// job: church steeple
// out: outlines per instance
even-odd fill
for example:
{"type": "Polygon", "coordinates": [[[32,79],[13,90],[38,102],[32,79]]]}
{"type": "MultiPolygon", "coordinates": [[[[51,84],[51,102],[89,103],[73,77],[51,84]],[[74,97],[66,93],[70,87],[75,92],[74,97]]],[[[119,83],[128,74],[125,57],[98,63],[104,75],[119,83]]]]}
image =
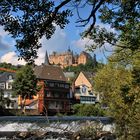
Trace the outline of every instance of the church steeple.
{"type": "Polygon", "coordinates": [[[51,64],[49,62],[49,60],[47,50],[46,51],[44,64],[47,65],[51,64]]]}

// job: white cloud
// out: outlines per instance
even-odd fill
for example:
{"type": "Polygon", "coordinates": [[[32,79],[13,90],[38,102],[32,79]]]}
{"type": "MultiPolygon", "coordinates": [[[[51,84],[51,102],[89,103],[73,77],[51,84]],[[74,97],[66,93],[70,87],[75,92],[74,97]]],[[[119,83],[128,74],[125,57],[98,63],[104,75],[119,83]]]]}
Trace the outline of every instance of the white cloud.
{"type": "Polygon", "coordinates": [[[8,32],[5,31],[3,27],[4,26],[0,26],[0,36],[3,36],[4,37],[8,35],[8,32]]]}
{"type": "Polygon", "coordinates": [[[51,52],[56,51],[60,52],[68,49],[69,44],[70,44],[66,34],[64,31],[65,30],[60,29],[57,25],[55,33],[49,40],[45,39],[45,37],[44,37],[39,41],[41,42],[43,46],[42,48],[43,52],[44,50],[46,51],[47,49],[48,53],[53,53],[51,52]]]}
{"type": "Polygon", "coordinates": [[[65,32],[57,26],[56,29],[55,33],[52,37],[52,38],[48,40],[44,37],[46,36],[42,37],[43,38],[39,41],[42,43],[42,47],[39,49],[38,53],[38,57],[35,61],[36,64],[38,65],[44,62],[44,59],[46,51],[48,52],[48,55],[52,53],[54,51],[59,52],[63,52],[67,50],[70,44],[70,42],[65,32]]]}
{"type": "MultiPolygon", "coordinates": [[[[113,48],[111,47],[112,46],[106,43],[104,46],[105,47],[98,48],[96,49],[92,52],[87,52],[91,54],[92,57],[94,53],[95,55],[96,53],[96,56],[97,60],[105,63],[107,61],[107,57],[111,55],[113,52],[113,48]]],[[[94,41],[87,38],[81,39],[81,38],[77,40],[75,40],[71,43],[81,51],[86,50],[86,46],[89,46],[93,44],[94,42],[94,41]]]]}
{"type": "Polygon", "coordinates": [[[9,52],[5,54],[0,58],[0,62],[4,62],[13,64],[14,65],[19,65],[17,64],[24,65],[25,63],[25,61],[23,59],[18,61],[18,58],[15,52],[13,51],[11,52],[9,52]]]}
{"type": "Polygon", "coordinates": [[[99,28],[103,28],[108,29],[106,30],[114,33],[117,33],[114,27],[113,29],[109,24],[98,23],[97,25],[101,27],[99,28]]]}
{"type": "Polygon", "coordinates": [[[86,45],[90,45],[94,42],[93,41],[87,38],[82,38],[84,39],[80,38],[79,40],[75,40],[71,43],[75,46],[80,48],[78,49],[83,49],[84,50],[86,45]]]}
{"type": "MultiPolygon", "coordinates": [[[[69,45],[70,45],[70,41],[69,41],[65,32],[57,26],[56,29],[55,33],[50,40],[45,39],[45,37],[41,37],[43,38],[39,41],[42,43],[42,47],[38,50],[38,57],[35,61],[36,64],[39,65],[43,63],[44,61],[46,51],[47,49],[48,54],[50,54],[54,51],[61,52],[63,52],[67,50],[69,45]]],[[[14,65],[21,64],[25,64],[25,61],[23,60],[18,61],[18,57],[14,51],[10,51],[12,52],[5,53],[2,57],[1,55],[0,62],[4,62],[11,63],[14,65]]],[[[4,34],[4,36],[7,36],[7,33],[4,32],[0,34],[4,34]]]]}
{"type": "MultiPolygon", "coordinates": [[[[38,50],[38,57],[35,61],[36,64],[39,65],[44,62],[44,59],[46,51],[47,49],[48,54],[51,54],[53,51],[62,52],[66,51],[68,49],[69,45],[73,51],[76,52],[80,53],[81,51],[85,50],[85,45],[90,45],[94,42],[87,38],[75,40],[71,42],[70,41],[68,38],[68,37],[64,30],[60,29],[57,25],[55,33],[50,40],[45,39],[45,37],[41,37],[43,38],[39,41],[42,43],[42,47],[38,50]]],[[[0,62],[4,62],[11,63],[15,65],[20,64],[25,64],[25,62],[24,60],[20,61],[18,61],[18,57],[14,51],[12,51],[5,54],[0,58],[0,62]]],[[[0,27],[0,35],[2,35],[3,39],[9,34],[6,32],[0,27]]],[[[99,56],[101,52],[101,51],[97,50],[96,52],[99,56]]]]}

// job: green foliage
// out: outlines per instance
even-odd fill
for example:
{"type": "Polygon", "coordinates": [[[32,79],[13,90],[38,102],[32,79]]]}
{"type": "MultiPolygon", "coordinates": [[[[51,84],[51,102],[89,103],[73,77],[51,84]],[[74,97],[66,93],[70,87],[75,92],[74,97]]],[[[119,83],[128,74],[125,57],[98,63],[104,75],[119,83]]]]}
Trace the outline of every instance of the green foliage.
{"type": "Polygon", "coordinates": [[[12,36],[12,37],[16,39],[16,47],[19,52],[21,57],[22,57],[29,62],[33,62],[36,57],[37,59],[37,51],[41,46],[40,42],[39,44],[39,39],[41,39],[44,35],[48,40],[54,33],[56,28],[55,24],[61,27],[62,28],[64,28],[67,23],[69,22],[67,18],[67,17],[71,15],[70,11],[66,9],[66,10],[63,9],[59,10],[62,6],[66,4],[68,2],[62,2],[60,5],[56,6],[57,4],[52,0],[46,1],[42,0],[36,1],[27,1],[23,0],[17,1],[18,0],[7,1],[4,0],[0,1],[0,25],[4,26],[5,31],[8,31],[12,36]]]}
{"type": "Polygon", "coordinates": [[[0,0],[0,25],[4,26],[4,29],[10,33],[12,37],[16,39],[16,47],[19,52],[21,57],[30,62],[32,62],[37,56],[37,51],[41,46],[38,40],[44,36],[48,39],[54,34],[55,30],[55,25],[59,25],[62,29],[69,22],[67,18],[71,16],[71,12],[75,13],[74,9],[76,9],[79,18],[76,22],[79,26],[84,27],[89,24],[89,27],[87,31],[85,31],[84,36],[88,36],[88,38],[91,38],[94,42],[89,49],[92,50],[95,48],[104,46],[107,43],[114,45],[119,41],[127,41],[127,44],[121,46],[121,48],[125,49],[129,48],[130,50],[135,51],[139,50],[140,46],[139,47],[140,41],[140,33],[139,29],[140,25],[139,23],[140,19],[140,4],[139,0],[127,0],[129,1],[124,0],[120,1],[112,0],[87,0],[85,4],[85,0],[73,0],[75,1],[69,0],[60,1],[50,0],[46,1],[42,0],[38,1],[31,1],[19,0],[21,1],[14,0],[10,1],[0,0]],[[97,18],[103,25],[107,26],[107,28],[101,28],[97,26],[93,26],[96,24],[97,18]],[[81,8],[86,11],[87,7],[89,10],[89,14],[88,12],[86,17],[80,13],[81,8]],[[108,26],[108,24],[112,28],[117,31],[117,35],[112,31],[108,31],[108,26]],[[71,6],[66,6],[68,4],[71,6]]]}
{"type": "MultiPolygon", "coordinates": [[[[4,63],[0,63],[0,68],[5,68],[13,70],[16,70],[20,68],[22,66],[15,66],[10,63],[8,63],[2,62],[4,63]]],[[[1,74],[3,71],[0,71],[1,74]]]]}
{"type": "MultiPolygon", "coordinates": [[[[134,52],[139,50],[140,48],[140,32],[139,30],[140,26],[139,22],[140,18],[140,10],[139,5],[140,7],[140,2],[137,0],[120,1],[110,0],[105,2],[105,1],[100,0],[101,3],[101,1],[103,2],[98,9],[99,11],[99,18],[103,24],[108,24],[106,29],[104,25],[104,28],[103,28],[99,26],[90,27],[87,31],[83,33],[83,37],[88,31],[88,37],[94,41],[94,43],[90,46],[88,48],[89,50],[94,51],[97,47],[99,48],[103,46],[106,46],[106,43],[108,43],[114,46],[119,46],[120,48],[125,50],[128,49],[132,50],[134,52]],[[114,31],[108,30],[108,27],[110,27],[114,29],[114,31]],[[118,41],[121,42],[125,43],[121,45],[118,45],[118,41]]],[[[96,17],[94,19],[96,22],[96,17]]],[[[96,3],[99,3],[97,2],[93,1],[96,3]]],[[[96,13],[92,12],[94,13],[93,15],[96,13]]]]}
{"type": "Polygon", "coordinates": [[[85,124],[79,131],[80,136],[82,136],[84,138],[90,138],[91,139],[92,137],[93,140],[100,139],[97,137],[99,137],[98,133],[99,135],[99,132],[101,132],[103,128],[103,124],[102,126],[100,122],[91,122],[87,121],[85,124]]]}
{"type": "Polygon", "coordinates": [[[73,111],[75,115],[80,116],[104,116],[105,114],[104,110],[103,109],[102,110],[100,106],[96,104],[97,105],[87,104],[77,104],[73,105],[73,111]]]}
{"type": "Polygon", "coordinates": [[[16,95],[22,95],[20,96],[24,99],[25,98],[30,98],[32,95],[36,95],[37,89],[37,84],[36,75],[35,77],[33,69],[31,65],[26,65],[23,67],[18,71],[17,70],[15,81],[14,79],[13,85],[13,89],[16,95]]]}
{"type": "Polygon", "coordinates": [[[0,89],[0,113],[1,111],[0,115],[4,115],[5,110],[5,106],[9,107],[9,106],[11,102],[12,101],[8,98],[4,98],[4,93],[3,89],[0,89]]]}
{"type": "Polygon", "coordinates": [[[76,72],[75,73],[77,74],[81,72],[81,71],[96,72],[98,69],[102,68],[104,64],[97,62],[95,64],[93,60],[88,60],[86,64],[85,65],[81,64],[80,64],[77,66],[69,66],[65,68],[64,67],[64,71],[76,72]]]}
{"type": "Polygon", "coordinates": [[[124,63],[115,62],[111,62],[105,66],[104,67],[103,69],[99,70],[95,77],[95,86],[94,86],[97,92],[99,92],[102,100],[102,103],[106,103],[109,107],[108,111],[109,115],[115,118],[116,126],[116,133],[120,139],[135,139],[137,140],[139,136],[139,132],[136,130],[139,129],[140,117],[139,111],[140,105],[140,98],[139,91],[140,93],[139,82],[140,78],[139,73],[140,69],[137,64],[137,67],[138,68],[132,66],[132,64],[136,64],[135,61],[138,65],[138,60],[133,56],[136,59],[131,61],[131,67],[127,65],[123,65],[124,63]]]}

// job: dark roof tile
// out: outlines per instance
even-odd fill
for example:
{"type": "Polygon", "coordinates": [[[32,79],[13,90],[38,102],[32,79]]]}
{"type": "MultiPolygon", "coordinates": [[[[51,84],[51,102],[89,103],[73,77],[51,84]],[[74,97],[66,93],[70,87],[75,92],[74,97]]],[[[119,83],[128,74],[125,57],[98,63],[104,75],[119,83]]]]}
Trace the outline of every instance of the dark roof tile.
{"type": "Polygon", "coordinates": [[[1,74],[0,77],[0,82],[4,82],[8,80],[9,79],[9,75],[11,75],[14,80],[15,78],[15,73],[11,72],[5,72],[1,74]]]}
{"type": "Polygon", "coordinates": [[[36,77],[39,79],[53,80],[60,81],[66,81],[66,79],[63,72],[61,68],[57,66],[47,65],[39,65],[41,66],[36,66],[34,70],[36,77]]]}

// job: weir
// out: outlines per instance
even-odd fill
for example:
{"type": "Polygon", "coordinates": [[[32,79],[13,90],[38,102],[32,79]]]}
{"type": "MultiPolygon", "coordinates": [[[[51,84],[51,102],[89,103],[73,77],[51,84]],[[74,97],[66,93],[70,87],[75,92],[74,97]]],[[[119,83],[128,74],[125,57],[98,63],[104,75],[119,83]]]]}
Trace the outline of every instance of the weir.
{"type": "MultiPolygon", "coordinates": [[[[59,117],[57,116],[1,116],[0,119],[0,138],[5,138],[6,136],[6,140],[9,140],[7,137],[9,138],[13,137],[13,135],[17,136],[17,133],[26,132],[32,132],[36,133],[41,132],[53,135],[53,136],[56,135],[60,134],[63,136],[64,133],[70,134],[77,132],[83,127],[97,124],[94,122],[98,122],[98,125],[102,126],[102,131],[112,132],[110,133],[112,133],[114,125],[113,124],[113,119],[109,117],[84,117],[66,116],[59,117]]],[[[62,136],[58,136],[60,137],[62,136]]]]}
{"type": "Polygon", "coordinates": [[[114,122],[112,121],[114,120],[110,117],[85,117],[69,116],[60,116],[62,117],[56,116],[0,116],[0,122],[4,121],[17,122],[34,122],[38,121],[36,122],[56,121],[88,121],[86,120],[91,121],[99,121],[103,123],[103,124],[107,123],[106,124],[114,122]]]}

